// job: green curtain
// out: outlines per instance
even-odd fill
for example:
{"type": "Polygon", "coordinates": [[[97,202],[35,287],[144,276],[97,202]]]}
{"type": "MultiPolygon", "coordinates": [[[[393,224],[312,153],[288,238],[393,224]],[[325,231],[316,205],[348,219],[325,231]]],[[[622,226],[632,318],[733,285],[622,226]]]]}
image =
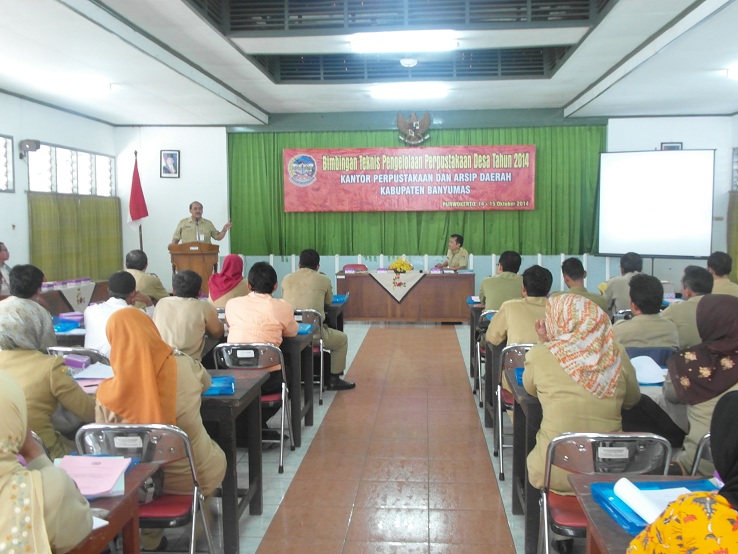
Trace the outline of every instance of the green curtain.
{"type": "Polygon", "coordinates": [[[31,263],[42,269],[48,280],[62,280],[80,277],[90,277],[97,280],[107,279],[110,275],[121,268],[122,254],[122,236],[120,199],[115,197],[82,196],[67,194],[43,193],[30,192],[28,196],[29,204],[31,263]]]}
{"type": "Polygon", "coordinates": [[[605,150],[606,126],[552,127],[431,131],[432,137],[428,144],[434,146],[532,144],[536,146],[536,209],[531,211],[373,212],[339,213],[284,213],[283,202],[282,151],[286,148],[345,148],[398,147],[397,133],[385,131],[273,133],[229,134],[229,164],[231,215],[233,222],[232,251],[252,255],[291,255],[311,246],[324,255],[354,255],[443,253],[449,235],[456,232],[465,236],[465,248],[476,254],[489,254],[511,249],[527,254],[578,254],[596,251],[597,197],[599,154],[605,150]]]}

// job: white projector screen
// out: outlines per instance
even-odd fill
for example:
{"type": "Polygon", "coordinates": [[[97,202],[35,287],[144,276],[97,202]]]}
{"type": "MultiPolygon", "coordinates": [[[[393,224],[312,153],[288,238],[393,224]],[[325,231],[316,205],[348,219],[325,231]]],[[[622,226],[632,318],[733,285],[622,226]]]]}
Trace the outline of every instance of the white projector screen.
{"type": "Polygon", "coordinates": [[[676,151],[618,152],[600,154],[599,254],[618,255],[632,250],[644,256],[693,257],[706,257],[711,253],[714,165],[714,150],[682,150],[676,151]]]}

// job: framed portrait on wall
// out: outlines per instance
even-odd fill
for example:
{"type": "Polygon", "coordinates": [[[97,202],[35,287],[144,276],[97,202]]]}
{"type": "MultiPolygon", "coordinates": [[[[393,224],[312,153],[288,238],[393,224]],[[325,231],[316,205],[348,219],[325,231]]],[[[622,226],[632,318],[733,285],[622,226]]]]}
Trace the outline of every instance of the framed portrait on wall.
{"type": "Polygon", "coordinates": [[[160,177],[165,178],[180,178],[180,150],[160,150],[160,177]]]}

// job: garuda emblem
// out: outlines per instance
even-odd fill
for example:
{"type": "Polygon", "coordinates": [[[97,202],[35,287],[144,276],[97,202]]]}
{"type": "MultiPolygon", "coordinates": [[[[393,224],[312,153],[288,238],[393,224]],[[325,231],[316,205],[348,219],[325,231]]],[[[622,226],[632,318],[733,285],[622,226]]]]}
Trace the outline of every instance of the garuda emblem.
{"type": "Polygon", "coordinates": [[[430,114],[426,112],[419,121],[414,112],[410,114],[410,119],[406,120],[401,113],[398,113],[397,120],[398,129],[400,132],[399,138],[404,142],[411,145],[418,145],[431,137],[427,132],[430,126],[431,120],[430,114]]]}

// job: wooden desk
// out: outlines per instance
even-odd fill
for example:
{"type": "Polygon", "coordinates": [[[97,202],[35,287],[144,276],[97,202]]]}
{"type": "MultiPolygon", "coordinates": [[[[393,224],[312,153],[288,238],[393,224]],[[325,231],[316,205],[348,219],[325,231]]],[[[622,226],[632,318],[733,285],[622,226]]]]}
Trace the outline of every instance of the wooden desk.
{"type": "Polygon", "coordinates": [[[536,435],[542,420],[542,408],[538,399],[529,395],[522,385],[518,385],[514,369],[507,369],[505,374],[513,390],[514,399],[513,416],[513,464],[512,509],[514,515],[524,514],[525,532],[525,554],[536,554],[539,530],[540,506],[539,507],[540,491],[532,486],[528,479],[526,459],[528,454],[534,447],[536,443],[536,435]]]}
{"type": "Polygon", "coordinates": [[[400,303],[391,295],[368,273],[345,274],[341,271],[336,275],[338,294],[352,293],[345,309],[345,320],[408,322],[455,322],[462,323],[468,320],[469,312],[466,302],[467,298],[474,293],[475,275],[471,273],[427,274],[411,289],[400,303]]]}
{"type": "MultiPolygon", "coordinates": [[[[593,498],[591,492],[591,484],[597,482],[613,482],[624,476],[616,474],[599,474],[597,475],[569,475],[569,480],[587,518],[587,529],[586,550],[587,554],[621,554],[625,552],[629,544],[634,537],[625,531],[593,498]]],[[[627,475],[628,479],[634,482],[643,481],[665,481],[704,480],[704,477],[669,476],[655,475],[627,475]]]]}
{"type": "Polygon", "coordinates": [[[123,496],[110,497],[97,499],[90,503],[91,507],[104,509],[110,511],[105,518],[109,524],[105,526],[94,530],[69,553],[76,554],[98,554],[107,548],[108,544],[113,541],[118,533],[122,533],[123,541],[123,553],[128,554],[138,554],[140,550],[139,542],[138,491],[141,484],[157,470],[157,464],[140,463],[125,474],[125,492],[123,496]]]}
{"type": "Polygon", "coordinates": [[[224,553],[235,554],[239,553],[239,520],[248,503],[250,515],[260,515],[263,510],[262,461],[261,438],[261,414],[260,393],[262,384],[267,381],[268,372],[257,370],[212,370],[208,372],[213,376],[230,375],[235,376],[235,394],[231,396],[202,396],[201,413],[203,421],[218,423],[218,443],[225,453],[227,464],[226,471],[221,489],[223,509],[222,528],[224,543],[224,553]],[[249,472],[248,489],[238,487],[236,439],[236,418],[245,411],[247,431],[249,472]]]}
{"type": "Polygon", "coordinates": [[[296,447],[301,446],[301,421],[304,416],[306,426],[313,426],[313,354],[312,349],[313,333],[284,338],[280,348],[285,356],[285,363],[287,367],[291,400],[291,412],[293,439],[296,447]],[[303,392],[302,401],[299,393],[301,386],[303,392]]]}
{"type": "Polygon", "coordinates": [[[335,303],[337,302],[333,302],[325,307],[326,321],[328,326],[339,331],[343,331],[344,327],[344,311],[347,302],[335,303]]]}

